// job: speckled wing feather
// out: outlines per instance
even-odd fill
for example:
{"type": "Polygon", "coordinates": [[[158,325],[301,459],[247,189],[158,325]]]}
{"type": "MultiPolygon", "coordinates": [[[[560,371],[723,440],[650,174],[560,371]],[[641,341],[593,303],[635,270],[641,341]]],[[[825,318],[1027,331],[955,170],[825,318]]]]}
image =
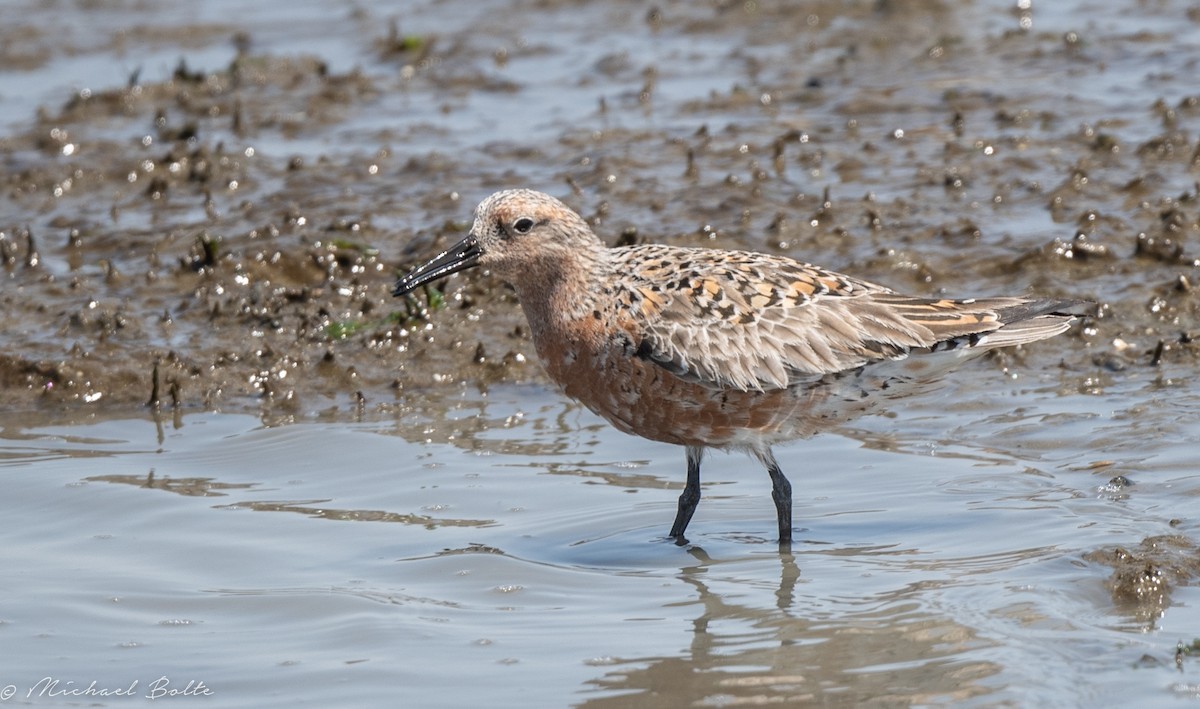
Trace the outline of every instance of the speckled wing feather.
{"type": "Polygon", "coordinates": [[[620,297],[627,304],[634,331],[642,335],[636,353],[682,378],[719,389],[762,390],[784,388],[827,374],[854,369],[875,361],[903,358],[915,349],[991,348],[1044,338],[1067,329],[1072,316],[1053,313],[1058,303],[1010,298],[955,301],[902,296],[887,288],[785,258],[755,253],[640,245],[611,252],[623,276],[620,297]],[[1022,322],[1004,337],[999,337],[1008,322],[1022,322]]]}

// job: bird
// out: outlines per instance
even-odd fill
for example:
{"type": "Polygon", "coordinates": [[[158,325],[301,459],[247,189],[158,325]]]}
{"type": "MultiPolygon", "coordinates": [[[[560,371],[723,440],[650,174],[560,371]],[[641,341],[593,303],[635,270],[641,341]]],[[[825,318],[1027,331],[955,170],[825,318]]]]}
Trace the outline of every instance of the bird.
{"type": "Polygon", "coordinates": [[[1053,337],[1068,330],[1082,301],[1018,296],[956,299],[904,295],[889,288],[779,255],[745,251],[649,244],[608,248],[579,214],[551,195],[527,189],[497,191],[479,203],[467,237],[397,280],[392,295],[399,296],[473,266],[488,270],[515,289],[539,359],[550,379],[567,394],[623,432],[685,448],[686,480],[668,537],[680,545],[701,497],[700,468],[707,449],[745,451],[762,464],[770,477],[780,546],[792,544],[792,487],[773,454],[772,444],[809,435],[912,388],[901,385],[935,381],[942,370],[967,356],[1053,337]]]}

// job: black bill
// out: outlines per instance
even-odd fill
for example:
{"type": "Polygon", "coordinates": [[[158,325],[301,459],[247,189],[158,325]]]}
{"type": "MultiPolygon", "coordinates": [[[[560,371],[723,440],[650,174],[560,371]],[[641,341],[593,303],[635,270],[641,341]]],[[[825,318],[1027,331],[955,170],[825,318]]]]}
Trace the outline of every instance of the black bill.
{"type": "Polygon", "coordinates": [[[403,296],[423,285],[475,265],[482,253],[475,236],[468,236],[452,247],[398,280],[393,291],[393,296],[403,296]]]}

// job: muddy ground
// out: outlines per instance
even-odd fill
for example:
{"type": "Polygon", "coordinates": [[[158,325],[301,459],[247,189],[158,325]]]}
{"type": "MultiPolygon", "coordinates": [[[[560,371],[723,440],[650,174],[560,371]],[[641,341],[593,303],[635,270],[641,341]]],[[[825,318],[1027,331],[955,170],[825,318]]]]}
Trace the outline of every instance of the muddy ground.
{"type": "MultiPolygon", "coordinates": [[[[1200,205],[1200,92],[1194,81],[1197,14],[1181,2],[1116,10],[1112,22],[1005,6],[920,2],[806,3],[589,3],[493,2],[485,30],[462,3],[339,11],[337,29],[358,52],[347,59],[256,41],[257,25],[147,20],[104,32],[87,47],[10,9],[0,32],[0,63],[5,72],[35,74],[76,53],[104,55],[176,45],[179,59],[173,71],[114,73],[107,84],[69,88],[0,129],[0,393],[6,410],[65,416],[127,407],[260,412],[265,418],[348,417],[403,408],[413,392],[542,378],[512,293],[483,273],[455,277],[419,297],[400,301],[389,296],[395,276],[462,236],[475,203],[495,189],[528,186],[555,193],[585,215],[607,242],[649,241],[777,251],[913,292],[973,295],[1032,292],[1093,300],[1097,306],[1072,334],[1043,345],[1082,391],[1098,390],[1130,370],[1154,371],[1169,386],[1192,380],[1197,363],[1200,205]],[[231,59],[211,66],[188,59],[197,48],[224,47],[231,59]]],[[[1149,557],[1133,549],[1113,553],[1115,597],[1123,602],[1145,595],[1145,564],[1169,566],[1163,577],[1190,579],[1191,568],[1162,550],[1191,547],[1158,543],[1149,557]]],[[[75,5],[74,13],[131,13],[119,2],[75,5]]]]}

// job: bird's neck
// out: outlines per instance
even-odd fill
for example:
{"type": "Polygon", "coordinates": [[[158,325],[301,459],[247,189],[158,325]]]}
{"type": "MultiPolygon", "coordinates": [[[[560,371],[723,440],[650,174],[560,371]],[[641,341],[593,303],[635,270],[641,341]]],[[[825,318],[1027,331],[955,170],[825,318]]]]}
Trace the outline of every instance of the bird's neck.
{"type": "Polygon", "coordinates": [[[604,310],[603,304],[605,283],[611,280],[612,265],[603,249],[593,253],[579,254],[568,260],[548,260],[531,264],[520,274],[508,280],[515,289],[530,326],[535,341],[564,337],[580,337],[591,321],[596,319],[593,314],[597,309],[604,310]]]}

